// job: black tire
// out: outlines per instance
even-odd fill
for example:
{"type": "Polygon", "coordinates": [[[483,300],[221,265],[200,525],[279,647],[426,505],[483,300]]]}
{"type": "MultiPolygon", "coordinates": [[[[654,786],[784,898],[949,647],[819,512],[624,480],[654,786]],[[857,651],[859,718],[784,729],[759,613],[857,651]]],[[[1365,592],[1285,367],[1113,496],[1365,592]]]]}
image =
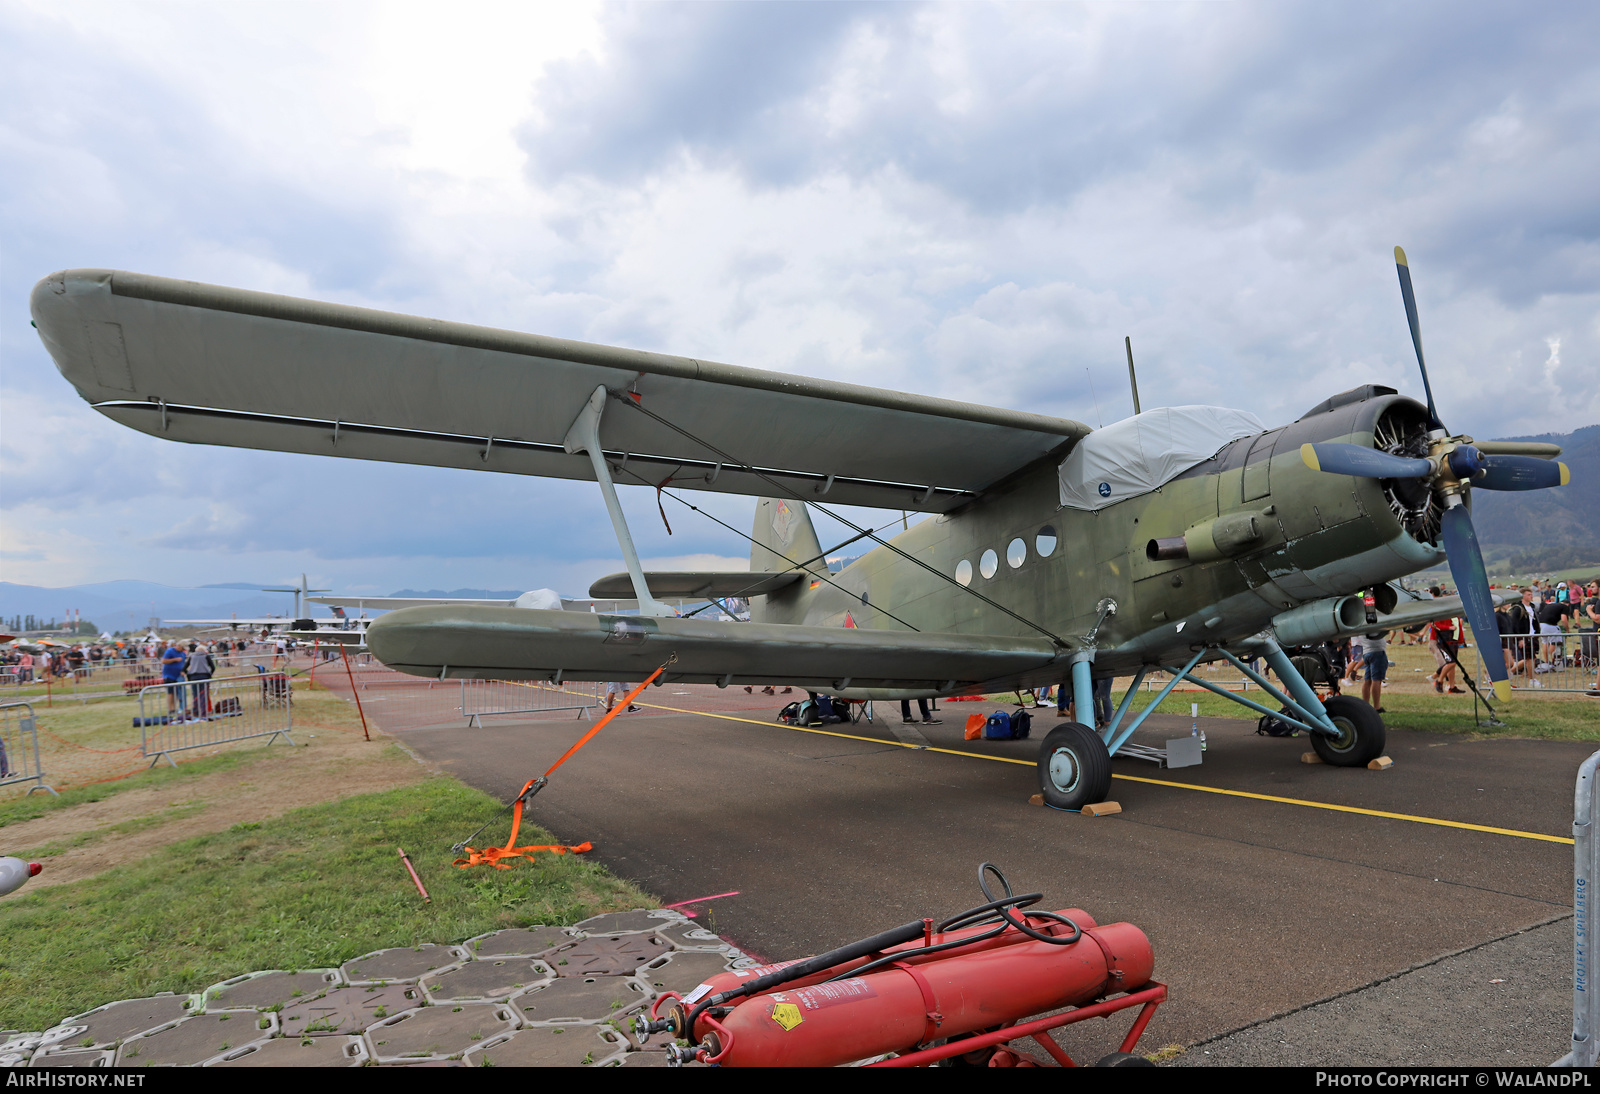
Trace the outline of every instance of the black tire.
{"type": "Polygon", "coordinates": [[[1356,767],[1364,766],[1382,754],[1386,743],[1386,729],[1381,717],[1370,704],[1353,696],[1332,696],[1324,702],[1324,706],[1330,718],[1342,733],[1337,739],[1318,732],[1310,735],[1313,748],[1325,763],[1333,766],[1356,767]]]}
{"type": "Polygon", "coordinates": [[[1095,1063],[1094,1067],[1152,1067],[1157,1066],[1143,1056],[1132,1053],[1116,1052],[1101,1058],[1095,1063]]]}
{"type": "Polygon", "coordinates": [[[1054,727],[1043,741],[1037,762],[1037,775],[1044,802],[1059,809],[1076,809],[1104,801],[1109,791],[1111,779],[1111,759],[1104,741],[1087,726],[1073,721],[1054,727]]]}

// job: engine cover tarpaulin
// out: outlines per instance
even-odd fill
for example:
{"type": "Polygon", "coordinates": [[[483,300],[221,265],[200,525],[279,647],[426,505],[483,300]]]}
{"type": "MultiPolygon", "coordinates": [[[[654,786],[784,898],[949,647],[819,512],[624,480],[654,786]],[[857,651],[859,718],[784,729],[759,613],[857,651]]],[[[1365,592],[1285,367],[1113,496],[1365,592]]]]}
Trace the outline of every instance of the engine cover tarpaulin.
{"type": "Polygon", "coordinates": [[[1192,405],[1153,409],[1093,432],[1080,441],[1058,468],[1061,505],[1079,510],[1096,510],[1154,490],[1199,463],[1211,457],[1232,441],[1266,431],[1263,422],[1246,411],[1210,406],[1192,405]]]}

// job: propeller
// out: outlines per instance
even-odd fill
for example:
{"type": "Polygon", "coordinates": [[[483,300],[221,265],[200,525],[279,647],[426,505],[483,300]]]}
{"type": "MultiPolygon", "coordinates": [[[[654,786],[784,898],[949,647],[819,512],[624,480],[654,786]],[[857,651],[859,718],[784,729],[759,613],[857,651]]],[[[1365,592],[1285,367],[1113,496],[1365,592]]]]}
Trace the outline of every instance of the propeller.
{"type": "Polygon", "coordinates": [[[1568,484],[1571,475],[1567,465],[1534,454],[1558,455],[1555,446],[1501,442],[1476,446],[1470,437],[1452,436],[1439,418],[1426,366],[1413,285],[1405,252],[1397,245],[1395,257],[1405,311],[1426,394],[1429,425],[1427,457],[1398,455],[1372,447],[1334,442],[1303,444],[1302,461],[1313,470],[1359,477],[1392,480],[1427,480],[1424,488],[1435,492],[1441,505],[1440,536],[1473,635],[1498,699],[1510,699],[1510,686],[1504,658],[1490,654],[1501,646],[1486,569],[1465,499],[1470,487],[1504,491],[1543,489],[1568,484]]]}

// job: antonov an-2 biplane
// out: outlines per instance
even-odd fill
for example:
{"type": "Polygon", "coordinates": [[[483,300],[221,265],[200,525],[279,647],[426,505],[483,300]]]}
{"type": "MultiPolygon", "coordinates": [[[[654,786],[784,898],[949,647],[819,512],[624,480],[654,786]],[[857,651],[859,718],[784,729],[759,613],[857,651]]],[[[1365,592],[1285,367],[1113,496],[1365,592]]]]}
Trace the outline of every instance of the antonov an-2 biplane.
{"type": "MultiPolygon", "coordinates": [[[[118,271],[77,269],[46,276],[31,295],[33,321],[61,372],[96,410],[129,427],[170,440],[597,481],[628,571],[597,583],[591,596],[635,596],[638,615],[456,605],[393,610],[369,627],[370,649],[387,665],[418,676],[528,679],[639,679],[666,663],[666,681],[793,685],[853,697],[947,696],[1065,683],[1087,719],[1094,679],[1163,671],[1217,691],[1193,670],[1224,659],[1253,679],[1330,764],[1363,765],[1382,751],[1385,725],[1372,707],[1349,695],[1322,702],[1281,648],[1465,613],[1501,698],[1509,695],[1487,580],[1468,512],[1471,489],[1543,489],[1568,480],[1554,445],[1478,443],[1445,430],[1434,407],[1371,384],[1323,400],[1294,422],[1271,430],[1241,411],[1195,406],[1154,409],[1097,431],[1075,421],[849,384],[118,271]],[[614,491],[617,482],[757,496],[748,574],[643,573],[614,491]],[[838,504],[933,514],[831,574],[806,506],[838,504]],[[1448,559],[1462,598],[1397,607],[1393,580],[1448,559]],[[751,622],[675,618],[660,596],[750,597],[751,622]],[[1248,665],[1264,657],[1281,689],[1248,665]]],[[[1043,741],[1037,772],[1047,801],[1068,809],[1105,798],[1111,760],[1144,718],[1131,715],[1132,687],[1102,734],[1076,722],[1057,725],[1043,741]]],[[[1422,349],[1408,269],[1397,247],[1403,296],[1420,364],[1422,349]]],[[[1279,713],[1240,695],[1223,693],[1261,712],[1279,713]]]]}

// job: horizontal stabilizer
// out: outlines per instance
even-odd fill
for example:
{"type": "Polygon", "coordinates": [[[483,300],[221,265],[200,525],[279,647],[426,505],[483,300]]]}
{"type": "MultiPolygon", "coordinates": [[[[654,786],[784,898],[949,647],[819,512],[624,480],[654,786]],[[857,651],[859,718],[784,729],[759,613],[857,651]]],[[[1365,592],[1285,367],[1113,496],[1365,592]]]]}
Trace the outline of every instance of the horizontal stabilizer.
{"type": "MultiPolygon", "coordinates": [[[[657,598],[678,597],[747,597],[771,593],[799,581],[805,574],[799,571],[768,573],[741,571],[737,572],[646,572],[644,576],[651,594],[657,598]]],[[[634,592],[630,576],[624,572],[604,576],[590,585],[589,594],[595,597],[626,597],[634,592]]]]}
{"type": "Polygon", "coordinates": [[[735,684],[786,684],[844,694],[883,690],[946,694],[978,689],[981,684],[1050,666],[1059,652],[1046,640],[996,636],[836,628],[496,608],[428,607],[391,612],[370,624],[366,638],[373,653],[389,667],[422,677],[524,680],[641,680],[666,663],[665,681],[735,684]]]}

